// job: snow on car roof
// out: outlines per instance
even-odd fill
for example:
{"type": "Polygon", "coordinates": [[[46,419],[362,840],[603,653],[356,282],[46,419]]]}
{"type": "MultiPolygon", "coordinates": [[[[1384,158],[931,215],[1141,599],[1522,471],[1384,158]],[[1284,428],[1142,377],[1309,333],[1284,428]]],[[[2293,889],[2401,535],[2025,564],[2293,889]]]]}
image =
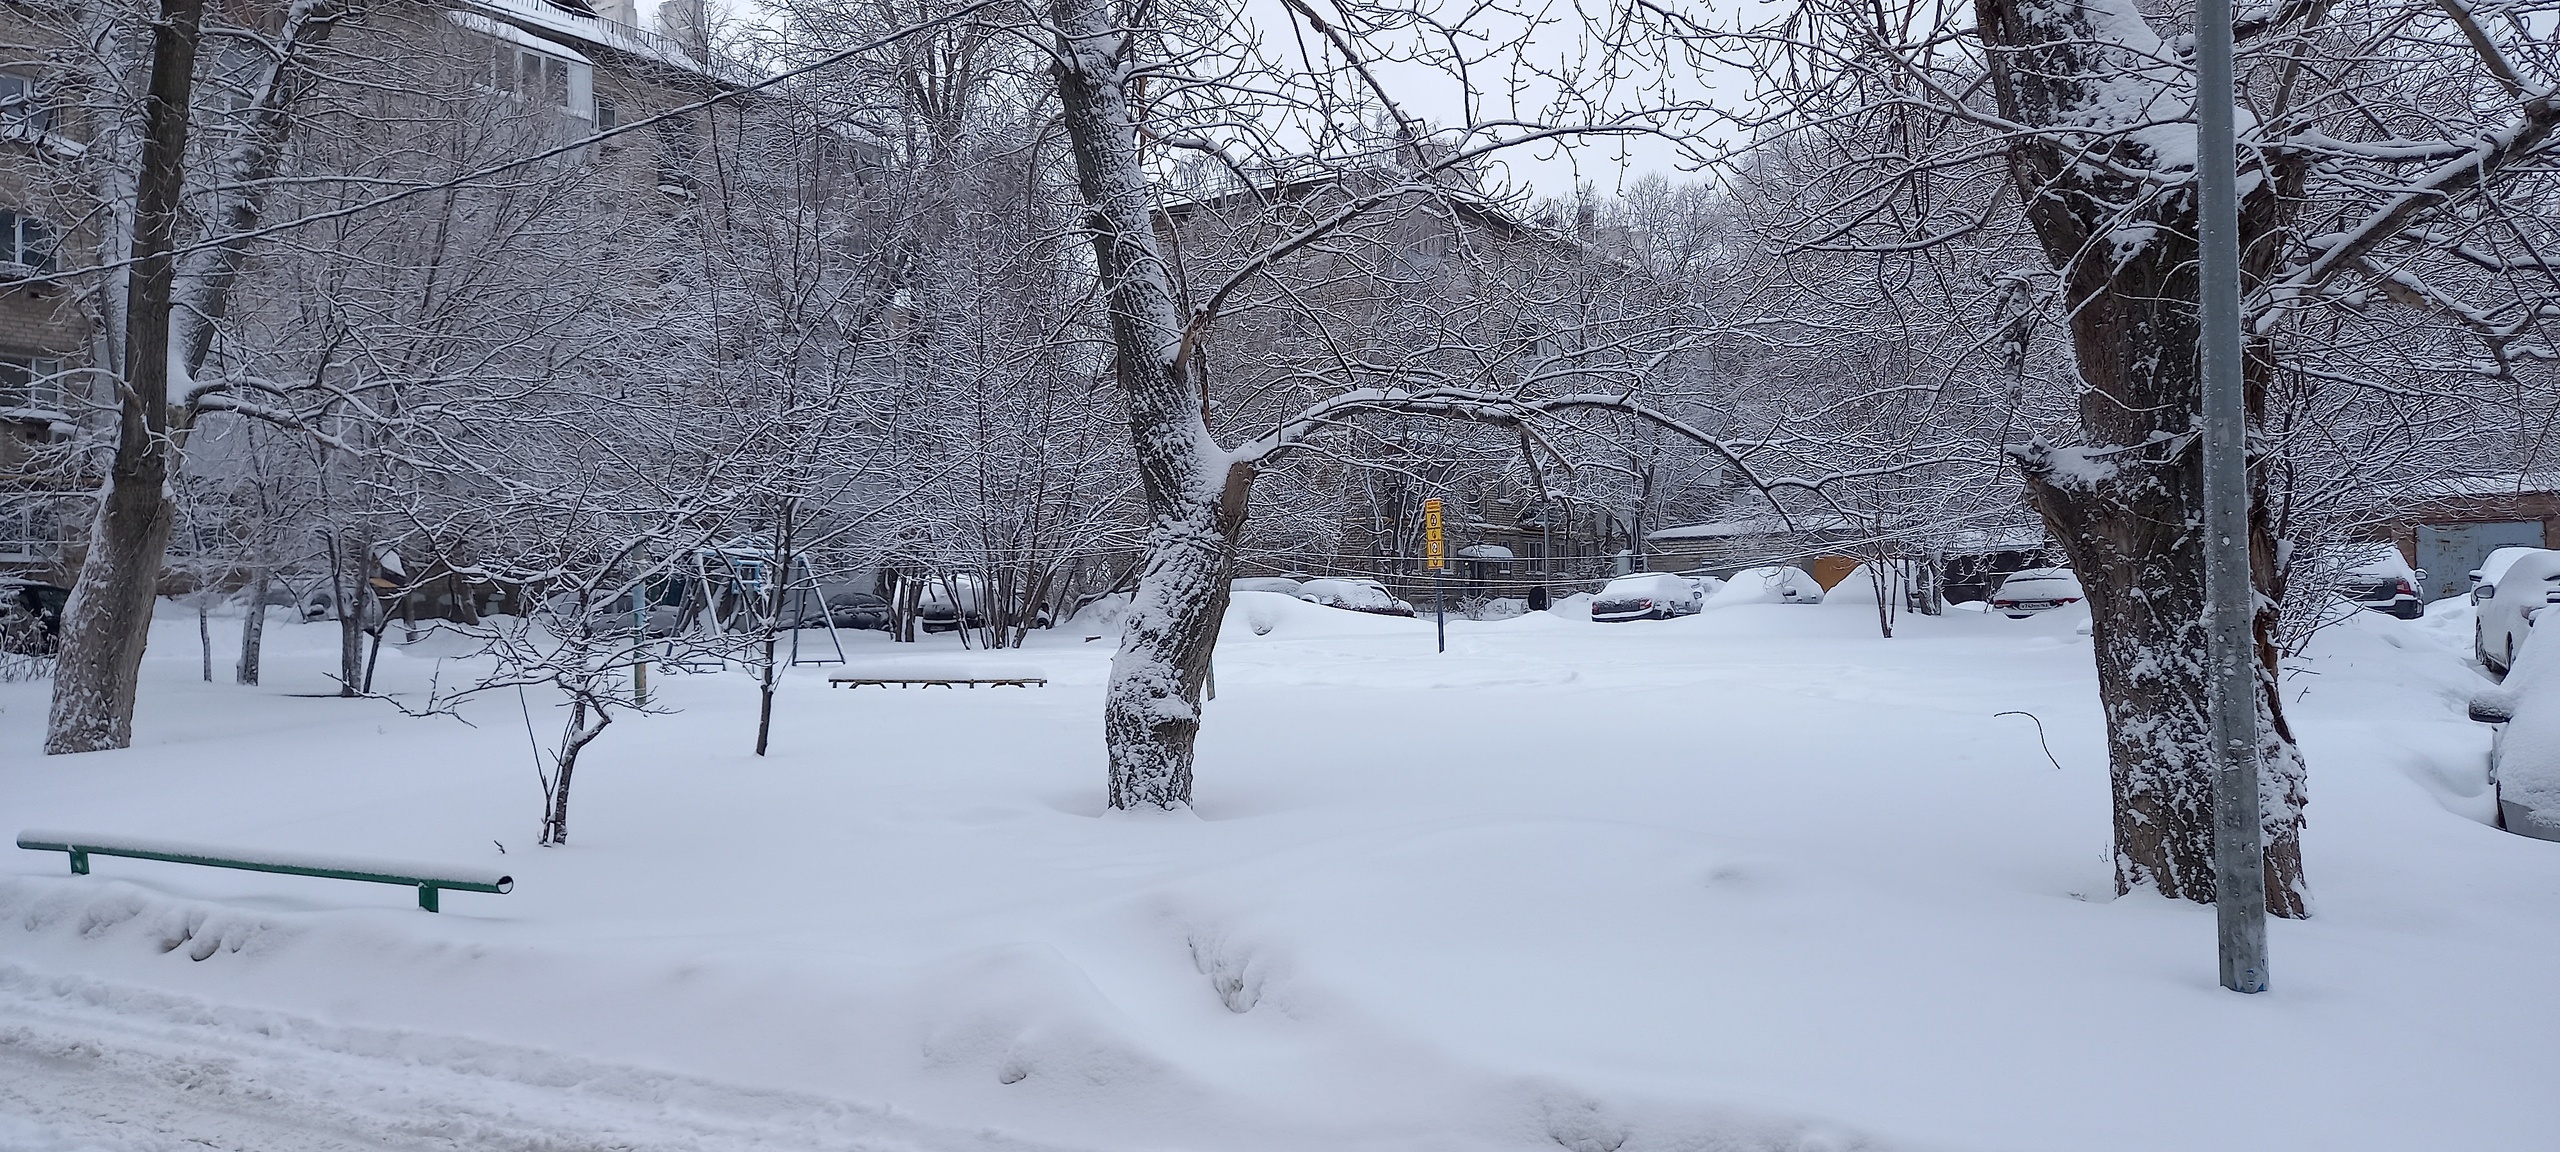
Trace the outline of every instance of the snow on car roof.
{"type": "Polygon", "coordinates": [[[2478,581],[2487,584],[2495,584],[2515,562],[2525,556],[2548,550],[2522,546],[2508,546],[2493,550],[2484,560],[2476,572],[2478,581]]]}
{"type": "Polygon", "coordinates": [[[1665,580],[1679,584],[1679,591],[1684,594],[1692,588],[1686,578],[1670,573],[1653,573],[1649,572],[1623,575],[1611,579],[1602,589],[1603,595],[1611,591],[1634,591],[1663,588],[1665,580]]]}

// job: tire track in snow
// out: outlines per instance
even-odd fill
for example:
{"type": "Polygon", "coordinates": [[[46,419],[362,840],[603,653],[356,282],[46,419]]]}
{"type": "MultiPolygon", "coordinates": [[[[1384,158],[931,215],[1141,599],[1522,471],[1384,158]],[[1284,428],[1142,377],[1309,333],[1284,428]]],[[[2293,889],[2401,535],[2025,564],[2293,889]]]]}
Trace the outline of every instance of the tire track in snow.
{"type": "Polygon", "coordinates": [[[48,975],[0,963],[0,1152],[685,1152],[1059,1152],[996,1132],[941,1129],[884,1109],[799,1093],[753,1089],[525,1048],[404,1030],[342,1026],[265,1010],[235,1008],[81,977],[48,975]]]}

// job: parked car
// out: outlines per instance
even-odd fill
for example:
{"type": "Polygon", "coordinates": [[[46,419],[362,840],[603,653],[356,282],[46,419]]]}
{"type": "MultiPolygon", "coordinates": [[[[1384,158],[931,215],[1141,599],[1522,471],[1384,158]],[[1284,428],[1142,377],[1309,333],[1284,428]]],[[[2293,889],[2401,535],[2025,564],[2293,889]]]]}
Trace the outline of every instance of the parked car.
{"type": "Polygon", "coordinates": [[[1620,622],[1641,619],[1665,619],[1694,614],[1703,606],[1705,591],[1694,579],[1671,573],[1637,573],[1613,578],[1595,596],[1591,606],[1591,619],[1598,622],[1620,622]]]}
{"type": "Polygon", "coordinates": [[[2405,620],[2414,620],[2424,616],[2424,603],[2417,591],[2425,572],[2410,567],[2396,545],[2379,544],[2358,547],[2344,556],[2336,588],[2341,597],[2366,609],[2383,612],[2405,620]]]}
{"type": "MultiPolygon", "coordinates": [[[[884,630],[889,629],[891,612],[888,600],[874,592],[848,585],[821,586],[819,593],[826,622],[839,629],[884,630]]],[[[804,620],[803,627],[817,627],[818,620],[804,620]]]]}
{"type": "Polygon", "coordinates": [[[2560,552],[2540,550],[2514,558],[2494,585],[2484,584],[2492,593],[2483,596],[2476,611],[2475,654],[2482,664],[2495,673],[2507,674],[2538,617],[2560,601],[2560,552]]]}
{"type": "Polygon", "coordinates": [[[2019,571],[2006,577],[1995,591],[1990,603],[1993,609],[2016,619],[2025,619],[2037,613],[2081,602],[2085,597],[2085,592],[2075,575],[2066,568],[2039,568],[2019,571]]]}
{"type": "Polygon", "coordinates": [[[1774,565],[1742,569],[1708,594],[1707,605],[1721,608],[1757,604],[1819,605],[1824,601],[1827,592],[1817,579],[1804,569],[1788,565],[1774,565]]]}
{"type": "Polygon", "coordinates": [[[1375,614],[1411,617],[1416,613],[1410,604],[1397,598],[1378,581],[1364,579],[1320,578],[1304,581],[1297,594],[1299,599],[1331,608],[1375,614]]]}
{"type": "Polygon", "coordinates": [[[2469,572],[2471,602],[2476,604],[2494,597],[2495,587],[2515,561],[2525,556],[2549,550],[2522,546],[2508,546],[2493,550],[2484,560],[2481,566],[2469,572]]]}
{"type": "Polygon", "coordinates": [[[2476,693],[2468,711],[2473,720],[2494,725],[2490,769],[2501,825],[2515,833],[2547,840],[2560,840],[2560,641],[2546,628],[2526,637],[2503,684],[2476,693]]]}
{"type": "Polygon", "coordinates": [[[54,585],[12,577],[0,579],[0,651],[24,655],[47,655],[59,649],[62,612],[70,591],[54,585]]]}
{"type": "Polygon", "coordinates": [[[1300,597],[1303,586],[1303,578],[1279,577],[1257,577],[1239,578],[1231,581],[1231,591],[1246,591],[1269,592],[1296,598],[1300,597]]]}
{"type": "Polygon", "coordinates": [[[948,632],[965,627],[982,627],[985,622],[981,585],[976,574],[963,572],[925,581],[917,611],[918,625],[925,632],[948,632]]]}
{"type": "Polygon", "coordinates": [[[1726,586],[1727,581],[1703,569],[1694,569],[1678,573],[1697,587],[1701,594],[1702,602],[1704,597],[1712,595],[1726,586]]]}

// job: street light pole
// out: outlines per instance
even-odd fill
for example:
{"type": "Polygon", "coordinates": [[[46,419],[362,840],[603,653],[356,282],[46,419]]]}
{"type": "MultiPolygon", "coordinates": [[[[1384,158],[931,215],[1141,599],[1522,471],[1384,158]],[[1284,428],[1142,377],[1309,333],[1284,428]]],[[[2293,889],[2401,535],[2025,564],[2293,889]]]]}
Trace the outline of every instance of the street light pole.
{"type": "Polygon", "coordinates": [[[2256,659],[2252,625],[2255,606],[2249,543],[2243,345],[2237,217],[2234,54],[2231,0],[2199,0],[2197,20],[2198,207],[2200,340],[2209,692],[2215,760],[2214,845],[2218,950],[2221,986],[2243,993],[2261,993],[2268,985],[2261,811],[2256,659]]]}

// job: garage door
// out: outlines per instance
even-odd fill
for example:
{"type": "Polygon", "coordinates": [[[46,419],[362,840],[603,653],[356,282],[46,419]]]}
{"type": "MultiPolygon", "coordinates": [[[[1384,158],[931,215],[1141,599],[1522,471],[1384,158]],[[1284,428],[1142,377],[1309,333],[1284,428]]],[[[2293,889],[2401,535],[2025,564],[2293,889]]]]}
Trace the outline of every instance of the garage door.
{"type": "Polygon", "coordinates": [[[2465,594],[2469,588],[2468,574],[2496,548],[2512,546],[2543,547],[2545,540],[2543,524],[2537,520],[2417,526],[2418,566],[2424,570],[2422,595],[2429,600],[2465,594]]]}

